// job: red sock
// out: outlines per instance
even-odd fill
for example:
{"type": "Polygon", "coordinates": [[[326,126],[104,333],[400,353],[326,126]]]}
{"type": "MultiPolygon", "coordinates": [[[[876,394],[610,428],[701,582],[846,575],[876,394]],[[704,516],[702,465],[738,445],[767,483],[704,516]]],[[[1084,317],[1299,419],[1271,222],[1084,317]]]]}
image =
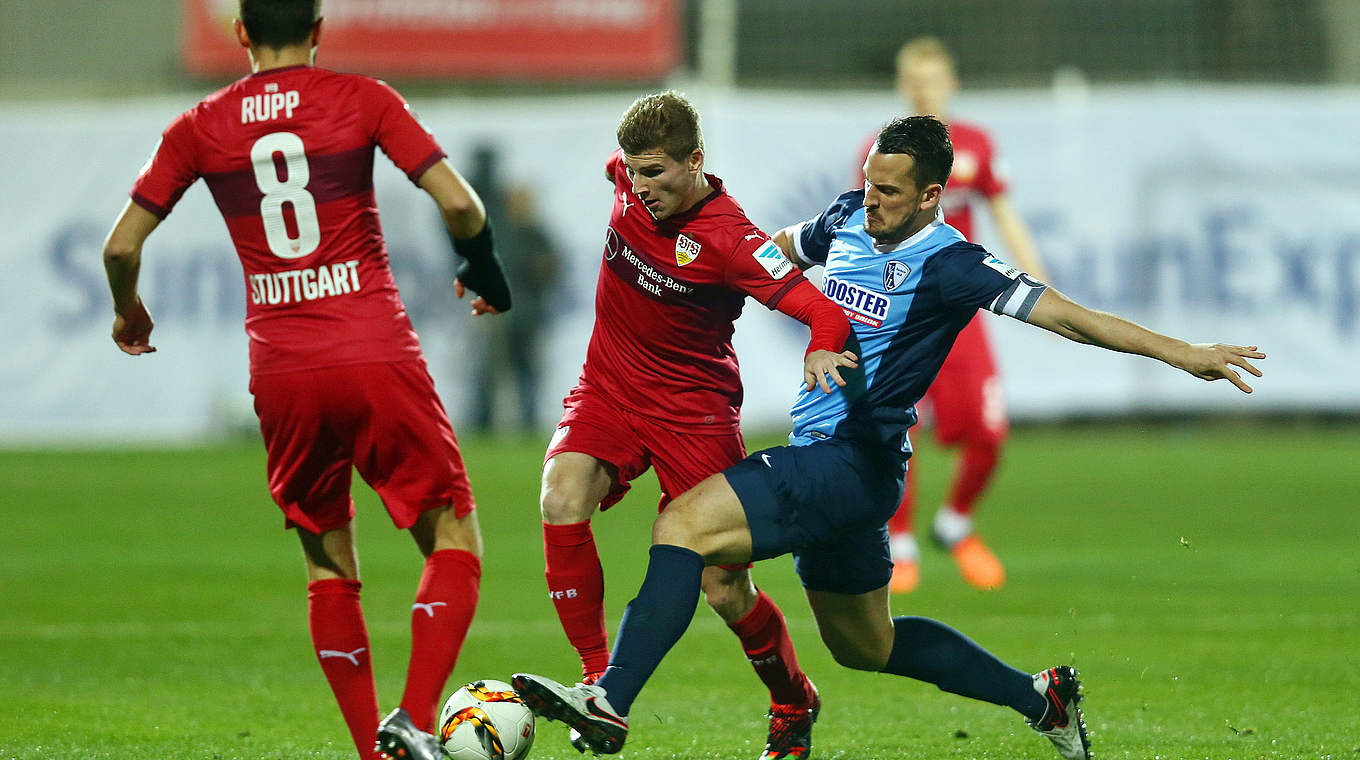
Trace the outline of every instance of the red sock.
{"type": "Polygon", "coordinates": [[[312,639],[321,667],[330,685],[361,758],[375,758],[374,745],[376,741],[379,718],[371,659],[370,642],[360,602],[361,583],[356,580],[327,579],[310,582],[308,586],[309,625],[312,639]]]}
{"type": "Polygon", "coordinates": [[[905,476],[905,485],[902,500],[897,510],[889,520],[888,526],[891,534],[911,533],[913,529],[913,514],[915,491],[915,477],[913,473],[914,467],[909,466],[905,476]]]}
{"type": "Polygon", "coordinates": [[[581,659],[583,674],[588,676],[602,673],[608,665],[609,655],[604,606],[604,582],[603,573],[589,520],[579,523],[559,525],[543,524],[545,572],[549,593],[566,635],[581,659]]]}
{"type": "Polygon", "coordinates": [[[741,641],[744,650],[755,671],[770,691],[772,704],[803,706],[811,702],[813,691],[810,683],[799,667],[783,614],[764,591],[758,591],[757,602],[752,611],[739,621],[729,626],[741,641]]]}
{"type": "Polygon", "coordinates": [[[462,549],[447,549],[434,552],[427,558],[412,610],[412,648],[401,706],[407,710],[416,726],[424,731],[433,732],[442,692],[453,669],[472,620],[478,600],[481,563],[476,555],[462,549]]]}
{"type": "Polygon", "coordinates": [[[965,442],[960,453],[960,460],[953,485],[949,503],[956,512],[965,515],[971,514],[978,499],[988,486],[999,459],[1000,445],[989,442],[965,442]]]}

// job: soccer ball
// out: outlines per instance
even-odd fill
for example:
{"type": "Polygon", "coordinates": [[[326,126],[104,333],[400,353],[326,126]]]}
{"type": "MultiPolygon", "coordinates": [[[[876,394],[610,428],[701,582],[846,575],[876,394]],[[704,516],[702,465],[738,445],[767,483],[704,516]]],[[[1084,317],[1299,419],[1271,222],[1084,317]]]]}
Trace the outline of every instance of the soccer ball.
{"type": "Polygon", "coordinates": [[[487,679],[468,684],[454,692],[444,704],[440,717],[439,741],[447,755],[454,760],[519,760],[527,756],[534,740],[535,732],[534,716],[509,683],[487,679]]]}

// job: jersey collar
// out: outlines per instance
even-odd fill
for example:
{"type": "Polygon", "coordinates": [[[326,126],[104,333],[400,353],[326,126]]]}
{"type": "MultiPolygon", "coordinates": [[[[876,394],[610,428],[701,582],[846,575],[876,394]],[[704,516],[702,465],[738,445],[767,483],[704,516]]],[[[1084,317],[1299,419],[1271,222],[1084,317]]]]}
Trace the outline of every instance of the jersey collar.
{"type": "Polygon", "coordinates": [[[936,214],[933,220],[923,228],[908,238],[895,244],[874,244],[874,250],[879,253],[889,253],[908,249],[922,242],[944,224],[944,214],[942,208],[937,206],[936,214]]]}
{"type": "Polygon", "coordinates": [[[311,65],[303,63],[268,69],[261,71],[252,73],[248,78],[253,78],[267,76],[271,76],[279,73],[284,72],[313,67],[311,65]]]}
{"type": "Polygon", "coordinates": [[[723,195],[725,191],[722,180],[714,175],[705,173],[706,178],[711,188],[711,192],[699,200],[695,204],[685,211],[662,220],[653,220],[655,225],[659,228],[666,226],[677,226],[682,225],[697,216],[702,208],[723,195]]]}

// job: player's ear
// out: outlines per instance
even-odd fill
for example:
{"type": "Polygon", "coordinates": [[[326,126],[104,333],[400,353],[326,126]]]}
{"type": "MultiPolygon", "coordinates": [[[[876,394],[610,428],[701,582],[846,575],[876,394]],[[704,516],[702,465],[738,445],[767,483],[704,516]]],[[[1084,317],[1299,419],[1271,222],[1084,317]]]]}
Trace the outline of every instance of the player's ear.
{"type": "Polygon", "coordinates": [[[318,18],[314,23],[312,28],[310,40],[310,46],[315,49],[318,45],[321,37],[322,25],[324,18],[318,18]]]}
{"type": "Polygon", "coordinates": [[[696,173],[702,171],[704,155],[702,148],[695,148],[688,157],[687,162],[687,170],[691,173],[696,173]]]}
{"type": "Polygon", "coordinates": [[[925,188],[922,192],[920,203],[920,208],[925,209],[937,207],[942,196],[943,185],[937,183],[933,183],[925,188]]]}
{"type": "Polygon", "coordinates": [[[234,31],[239,43],[242,47],[247,49],[251,47],[251,42],[243,22],[240,18],[235,18],[233,23],[234,31]]]}

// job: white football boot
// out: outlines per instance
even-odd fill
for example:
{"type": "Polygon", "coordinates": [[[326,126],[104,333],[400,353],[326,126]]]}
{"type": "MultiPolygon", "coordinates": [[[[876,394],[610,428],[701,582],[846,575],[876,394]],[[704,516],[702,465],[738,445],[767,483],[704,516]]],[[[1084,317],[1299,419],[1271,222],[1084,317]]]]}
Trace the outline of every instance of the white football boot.
{"type": "Polygon", "coordinates": [[[627,717],[619,715],[610,704],[604,689],[596,685],[579,684],[570,688],[547,677],[519,672],[511,678],[516,692],[535,715],[551,721],[561,721],[579,733],[587,748],[597,754],[613,754],[620,751],[626,738],[628,728],[627,717]]]}
{"type": "Polygon", "coordinates": [[[1057,666],[1033,675],[1033,686],[1048,702],[1044,715],[1038,721],[1026,721],[1033,729],[1050,740],[1061,756],[1067,760],[1090,760],[1090,744],[1083,715],[1079,705],[1081,698],[1077,671],[1069,666],[1057,666]]]}

